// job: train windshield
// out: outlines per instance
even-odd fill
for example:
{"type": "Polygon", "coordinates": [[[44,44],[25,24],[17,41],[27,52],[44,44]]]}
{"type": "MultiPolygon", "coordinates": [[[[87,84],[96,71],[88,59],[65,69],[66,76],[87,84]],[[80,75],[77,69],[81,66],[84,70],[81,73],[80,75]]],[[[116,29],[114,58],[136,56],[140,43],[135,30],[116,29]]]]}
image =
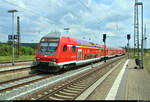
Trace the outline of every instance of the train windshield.
{"type": "Polygon", "coordinates": [[[58,44],[58,42],[42,42],[40,43],[39,54],[50,55],[55,55],[57,50],[58,44]]]}

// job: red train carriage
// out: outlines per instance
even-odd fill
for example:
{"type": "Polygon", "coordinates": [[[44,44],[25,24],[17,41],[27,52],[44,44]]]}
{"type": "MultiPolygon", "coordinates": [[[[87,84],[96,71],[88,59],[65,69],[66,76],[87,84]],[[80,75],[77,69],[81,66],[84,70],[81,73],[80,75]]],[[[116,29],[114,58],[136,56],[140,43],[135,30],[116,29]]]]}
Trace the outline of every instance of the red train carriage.
{"type": "Polygon", "coordinates": [[[100,58],[100,47],[91,42],[87,42],[79,40],[73,38],[67,37],[62,36],[62,37],[59,36],[55,37],[50,34],[47,34],[49,35],[43,37],[40,41],[37,52],[36,57],[37,65],[38,63],[42,68],[43,71],[50,71],[54,72],[59,70],[60,69],[67,67],[89,63],[93,61],[101,59],[100,58]],[[44,66],[50,66],[50,68],[44,68],[44,66]]]}
{"type": "MultiPolygon", "coordinates": [[[[103,57],[104,57],[104,45],[95,44],[91,42],[84,41],[75,39],[74,38],[66,37],[62,36],[62,38],[59,33],[55,32],[53,32],[41,38],[36,55],[36,64],[39,65],[42,71],[51,72],[56,72],[62,69],[63,68],[72,67],[78,65],[85,64],[99,60],[103,57]]],[[[107,57],[112,55],[112,53],[115,54],[119,54],[118,49],[113,49],[106,46],[106,55],[107,57]]]]}

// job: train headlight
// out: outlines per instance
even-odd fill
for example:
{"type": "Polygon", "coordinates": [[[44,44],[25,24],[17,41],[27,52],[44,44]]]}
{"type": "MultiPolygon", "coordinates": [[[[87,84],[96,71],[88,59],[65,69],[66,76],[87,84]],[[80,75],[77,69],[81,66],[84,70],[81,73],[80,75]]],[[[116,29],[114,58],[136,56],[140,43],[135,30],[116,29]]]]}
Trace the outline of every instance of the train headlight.
{"type": "Polygon", "coordinates": [[[56,59],[52,58],[51,60],[52,62],[56,62],[56,59]]]}
{"type": "Polygon", "coordinates": [[[36,57],[36,60],[40,60],[40,58],[38,57],[36,57]]]}

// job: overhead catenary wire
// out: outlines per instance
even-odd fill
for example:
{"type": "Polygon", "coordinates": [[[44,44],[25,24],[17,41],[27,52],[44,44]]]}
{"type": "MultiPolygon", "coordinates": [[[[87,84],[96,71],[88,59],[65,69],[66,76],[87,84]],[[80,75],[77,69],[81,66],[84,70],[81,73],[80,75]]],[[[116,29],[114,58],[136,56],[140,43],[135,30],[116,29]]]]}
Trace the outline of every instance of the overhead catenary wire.
{"type": "Polygon", "coordinates": [[[14,3],[10,2],[6,0],[2,0],[8,4],[15,6],[28,11],[32,13],[33,15],[37,15],[46,19],[49,23],[50,24],[55,24],[53,21],[49,20],[49,18],[41,15],[40,13],[35,11],[35,10],[28,9],[20,6],[14,3]]]}
{"type": "MultiPolygon", "coordinates": [[[[81,0],[79,0],[79,3],[87,9],[90,13],[91,15],[92,11],[88,6],[87,8],[87,4],[86,6],[81,0]]],[[[104,22],[104,21],[99,19],[95,16],[92,17],[96,17],[94,18],[98,21],[97,24],[103,24],[104,22]]],[[[99,38],[94,34],[92,35],[96,38],[99,38]]],[[[119,31],[119,28],[116,29],[119,31]]],[[[100,42],[102,42],[101,40],[100,42]]],[[[101,30],[101,27],[100,28],[101,30]]],[[[102,37],[101,36],[101,38],[102,38],[102,37]]]]}
{"type": "MultiPolygon", "coordinates": [[[[87,8],[87,4],[86,6],[81,0],[78,0],[81,5],[87,9],[90,13],[91,15],[92,11],[88,6],[87,8]]],[[[98,21],[97,24],[101,24],[104,23],[103,20],[101,20],[95,16],[92,16],[98,21]]],[[[101,29],[101,28],[100,27],[100,29],[101,29]]]]}
{"type": "MultiPolygon", "coordinates": [[[[90,14],[92,14],[92,10],[88,7],[80,0],[78,0],[80,4],[90,12],[90,14]]],[[[96,16],[92,16],[98,21],[97,24],[103,23],[102,22],[102,20],[99,20],[96,16]]],[[[96,39],[97,38],[94,32],[93,35],[93,37],[94,35],[96,39]]]]}

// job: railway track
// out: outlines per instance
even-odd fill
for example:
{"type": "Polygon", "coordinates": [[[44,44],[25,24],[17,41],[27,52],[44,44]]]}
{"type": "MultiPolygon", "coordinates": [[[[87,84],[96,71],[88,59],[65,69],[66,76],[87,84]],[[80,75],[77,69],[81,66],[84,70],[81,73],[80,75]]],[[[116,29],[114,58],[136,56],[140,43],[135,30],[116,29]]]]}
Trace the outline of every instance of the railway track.
{"type": "MultiPolygon", "coordinates": [[[[24,62],[35,61],[33,60],[22,60],[18,61],[15,61],[15,63],[24,62]]],[[[0,62],[0,64],[12,64],[12,62],[0,62]]]]}
{"type": "MultiPolygon", "coordinates": [[[[15,65],[13,67],[16,66],[25,65],[32,64],[34,60],[27,60],[23,61],[15,61],[15,65]]],[[[0,62],[0,68],[8,67],[12,67],[12,62],[11,64],[11,62],[0,62]]]]}
{"type": "Polygon", "coordinates": [[[33,73],[35,68],[33,64],[32,65],[32,61],[26,62],[20,61],[19,63],[14,66],[10,65],[9,64],[11,63],[3,64],[5,63],[1,64],[0,65],[0,83],[1,81],[10,80],[14,78],[21,77],[28,75],[29,73],[33,73]]]}
{"type": "Polygon", "coordinates": [[[7,73],[11,73],[16,71],[27,70],[25,69],[30,69],[32,67],[25,67],[21,68],[15,68],[9,69],[11,68],[7,69],[7,68],[4,70],[0,70],[0,74],[7,73]]]}
{"type": "Polygon", "coordinates": [[[38,73],[36,73],[28,76],[17,78],[9,80],[3,81],[0,82],[0,85],[5,84],[12,83],[16,81],[22,80],[23,79],[32,77],[38,75],[38,73]]]}
{"type": "Polygon", "coordinates": [[[37,81],[51,77],[51,75],[39,76],[38,77],[39,73],[38,73],[36,74],[35,74],[28,76],[16,79],[6,81],[2,82],[0,82],[1,86],[0,89],[0,93],[2,93],[13,89],[21,87],[27,85],[31,83],[37,82],[37,81]]]}
{"type": "Polygon", "coordinates": [[[29,67],[31,66],[27,67],[25,66],[21,68],[10,68],[6,69],[8,68],[0,69],[0,83],[3,83],[5,81],[15,80],[19,78],[26,77],[32,74],[36,73],[36,67],[29,67]]]}
{"type": "MultiPolygon", "coordinates": [[[[71,71],[73,71],[71,69],[69,70],[61,71],[57,73],[49,74],[38,73],[23,77],[10,80],[0,82],[0,86],[1,84],[0,89],[0,94],[3,93],[9,92],[10,91],[14,89],[14,90],[20,88],[20,87],[29,86],[27,85],[43,80],[47,80],[45,79],[51,78],[58,75],[71,71]]],[[[75,70],[74,68],[73,70],[75,70]]],[[[1,100],[1,96],[0,98],[1,100]]]]}
{"type": "MultiPolygon", "coordinates": [[[[34,78],[31,76],[32,77],[28,77],[27,76],[28,80],[24,81],[21,82],[22,79],[23,79],[25,78],[16,79],[15,78],[13,82],[13,80],[11,81],[5,82],[1,82],[2,84],[0,85],[5,86],[0,88],[0,92],[2,95],[3,96],[8,95],[6,94],[10,92],[10,91],[14,92],[11,90],[16,90],[16,94],[17,93],[21,92],[21,88],[23,87],[30,86],[31,83],[32,87],[36,86],[35,87],[37,86],[32,83],[35,83],[43,81],[48,82],[45,80],[49,80],[54,78],[52,77],[56,77],[62,74],[63,76],[63,74],[68,72],[73,70],[68,70],[70,71],[60,72],[61,73],[47,75],[34,78]],[[10,85],[8,84],[9,82],[10,84],[10,85]],[[17,90],[18,88],[18,92],[17,90]],[[21,81],[18,81],[19,80],[21,81]]],[[[60,96],[59,95],[59,94],[57,95],[58,94],[56,92],[60,93],[64,94],[66,93],[67,95],[66,91],[74,88],[76,89],[78,89],[74,91],[74,92],[78,90],[81,89],[81,91],[85,90],[88,83],[85,82],[80,79],[84,79],[84,77],[90,75],[88,74],[84,75],[83,73],[82,75],[78,75],[78,77],[75,77],[75,79],[68,82],[64,84],[61,85],[63,86],[57,86],[58,88],[55,87],[55,89],[53,92],[51,89],[51,92],[50,91],[46,92],[44,92],[44,95],[47,95],[47,93],[50,98],[51,97],[51,99],[54,99],[55,101],[55,97],[52,96],[55,96],[56,95],[56,97],[60,96]],[[65,91],[61,89],[64,88],[65,90],[65,91]],[[82,78],[78,78],[82,76],[83,76],[82,78]],[[78,80],[77,82],[74,80],[78,80]],[[59,92],[58,90],[62,90],[59,92]],[[53,94],[51,93],[56,93],[56,94],[53,94]],[[67,87],[67,88],[64,87],[68,86],[67,87]],[[79,87],[79,89],[76,88],[79,87]],[[52,95],[50,96],[49,95],[50,94],[52,95]],[[57,89],[58,89],[57,91],[56,89],[57,89]]],[[[47,96],[43,96],[39,95],[35,98],[28,98],[29,100],[32,99],[46,99],[43,97],[47,97],[47,96]],[[39,97],[40,96],[42,97],[39,97]]],[[[74,97],[75,92],[74,94],[73,92],[72,94],[74,96],[72,96],[71,95],[69,99],[71,99],[71,100],[75,98],[72,98],[71,97],[74,97]]],[[[6,99],[14,99],[9,97],[7,98],[3,98],[6,99]]],[[[107,66],[108,62],[107,64],[104,65],[107,66]]],[[[75,94],[78,94],[81,92],[77,93],[75,94]]],[[[94,69],[95,71],[97,70],[95,69],[94,69]]],[[[0,99],[2,98],[1,96],[0,99]]],[[[69,98],[64,98],[67,99],[69,98]]],[[[102,66],[104,66],[103,64],[102,66]]],[[[74,70],[76,70],[75,68],[74,70]]],[[[89,71],[91,71],[90,69],[89,71]]],[[[91,82],[93,82],[92,80],[91,82]]],[[[112,64],[112,61],[111,62],[112,64]]],[[[15,92],[14,93],[15,95],[15,92]]],[[[78,95],[75,95],[76,96],[78,95]]]]}
{"type": "MultiPolygon", "coordinates": [[[[39,97],[41,94],[36,97],[30,99],[43,100],[73,100],[77,98],[81,93],[92,85],[110,69],[111,69],[113,65],[114,67],[116,63],[115,63],[111,61],[112,62],[110,62],[106,64],[101,67],[101,71],[99,68],[92,70],[88,71],[88,72],[83,74],[80,76],[79,76],[72,80],[70,80],[64,84],[63,84],[60,86],[56,86],[55,90],[51,90],[44,92],[43,96],[39,97]],[[106,69],[104,68],[109,67],[106,69]]],[[[120,61],[119,65],[121,63],[120,61]]]]}
{"type": "MultiPolygon", "coordinates": [[[[81,73],[76,76],[73,77],[65,80],[64,82],[57,84],[55,84],[49,88],[47,88],[44,90],[42,90],[38,92],[35,93],[37,94],[28,95],[28,97],[22,99],[25,100],[73,100],[78,97],[81,93],[89,87],[97,80],[101,77],[114,66],[115,66],[117,62],[115,64],[114,61],[112,61],[109,62],[104,64],[99,68],[96,68],[89,70],[84,73],[81,73]],[[107,69],[106,67],[107,65],[107,69]]],[[[114,60],[117,61],[121,59],[122,58],[118,58],[120,59],[114,60]]],[[[119,64],[119,66],[121,62],[122,63],[121,61],[119,64]]]]}
{"type": "MultiPolygon", "coordinates": [[[[56,73],[50,74],[44,74],[41,72],[42,73],[37,73],[27,76],[23,77],[10,80],[8,80],[0,82],[1,87],[0,88],[0,93],[4,92],[17,88],[27,85],[32,83],[37,82],[41,80],[46,80],[48,78],[59,75],[65,73],[69,71],[71,71],[71,69],[69,70],[67,70],[56,73]]],[[[19,70],[21,69],[16,69],[19,70]]],[[[25,69],[27,69],[26,67],[25,69]]],[[[74,68],[73,70],[75,70],[74,68]]]]}

